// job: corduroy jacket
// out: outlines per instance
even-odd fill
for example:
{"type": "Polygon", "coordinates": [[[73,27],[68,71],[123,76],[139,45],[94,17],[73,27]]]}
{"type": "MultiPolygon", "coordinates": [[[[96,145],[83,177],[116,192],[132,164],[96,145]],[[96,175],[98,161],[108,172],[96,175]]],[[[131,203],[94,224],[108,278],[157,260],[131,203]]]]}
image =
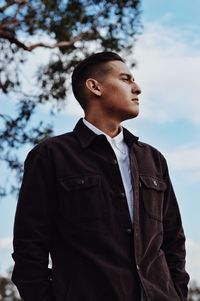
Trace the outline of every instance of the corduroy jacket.
{"type": "Polygon", "coordinates": [[[116,157],[109,143],[104,135],[97,135],[85,126],[81,119],[77,124],[73,132],[68,133],[48,139],[37,146],[29,153],[25,163],[25,169],[17,207],[14,229],[14,249],[13,258],[15,262],[12,279],[18,288],[23,301],[138,301],[138,282],[142,288],[146,301],[186,301],[189,277],[185,270],[185,239],[178,204],[170,180],[166,161],[162,154],[154,148],[141,142],[124,127],[124,138],[129,148],[134,197],[134,223],[131,223],[126,197],[116,157]],[[49,253],[52,261],[52,267],[48,269],[49,253]]]}

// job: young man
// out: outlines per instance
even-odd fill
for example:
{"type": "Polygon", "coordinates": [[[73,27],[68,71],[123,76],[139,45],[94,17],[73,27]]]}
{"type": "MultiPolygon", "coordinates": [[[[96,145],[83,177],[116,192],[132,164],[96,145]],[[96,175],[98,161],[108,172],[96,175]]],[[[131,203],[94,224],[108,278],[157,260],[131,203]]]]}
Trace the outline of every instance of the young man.
{"type": "Polygon", "coordinates": [[[121,57],[111,52],[103,52],[92,55],[80,63],[75,69],[72,76],[72,86],[74,94],[85,112],[85,117],[78,122],[73,132],[48,139],[33,149],[26,159],[24,176],[17,208],[14,232],[14,251],[13,256],[15,263],[12,279],[17,286],[24,301],[160,301],[186,301],[189,276],[185,271],[185,239],[179,209],[169,176],[166,162],[161,153],[154,148],[141,142],[126,129],[120,125],[122,121],[136,117],[139,112],[139,95],[141,91],[121,57]],[[48,269],[49,253],[52,259],[52,270],[48,269]]]}

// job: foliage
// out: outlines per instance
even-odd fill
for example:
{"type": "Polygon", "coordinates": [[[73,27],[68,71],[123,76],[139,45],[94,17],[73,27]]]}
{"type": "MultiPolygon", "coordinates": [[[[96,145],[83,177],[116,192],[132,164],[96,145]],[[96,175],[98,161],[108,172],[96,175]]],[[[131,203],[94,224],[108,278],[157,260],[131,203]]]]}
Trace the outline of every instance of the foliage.
{"type": "MultiPolygon", "coordinates": [[[[22,170],[22,165],[16,150],[25,145],[33,145],[53,134],[53,126],[40,121],[32,127],[32,120],[38,106],[50,103],[50,112],[54,113],[62,108],[66,101],[70,85],[70,74],[74,66],[83,58],[95,51],[112,50],[125,54],[131,53],[136,34],[140,28],[139,18],[140,14],[140,0],[112,0],[106,1],[82,0],[5,0],[0,3],[0,90],[2,91],[1,106],[6,108],[6,102],[12,99],[17,100],[15,113],[6,115],[0,112],[0,161],[6,163],[10,170],[15,170],[19,180],[22,170]],[[24,86],[23,69],[31,53],[40,47],[50,50],[50,58],[48,64],[43,64],[43,57],[34,78],[30,78],[31,84],[31,89],[24,86]]],[[[8,194],[6,185],[0,187],[0,196],[8,194]]],[[[12,186],[12,191],[16,188],[12,186]]]]}
{"type": "Polygon", "coordinates": [[[18,295],[17,291],[15,287],[9,278],[0,276],[0,301],[21,301],[21,300],[18,295]]]}
{"type": "Polygon", "coordinates": [[[194,281],[190,283],[189,292],[188,301],[200,301],[200,288],[195,281],[194,281]]]}

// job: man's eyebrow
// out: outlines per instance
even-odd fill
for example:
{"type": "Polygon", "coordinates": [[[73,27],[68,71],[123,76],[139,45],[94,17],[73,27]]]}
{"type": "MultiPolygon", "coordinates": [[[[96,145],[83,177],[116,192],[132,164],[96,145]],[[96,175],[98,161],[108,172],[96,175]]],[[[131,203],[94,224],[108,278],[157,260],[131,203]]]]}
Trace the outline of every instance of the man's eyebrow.
{"type": "Polygon", "coordinates": [[[120,73],[120,76],[127,76],[128,78],[129,79],[134,81],[134,79],[132,75],[133,74],[127,73],[120,73]]]}

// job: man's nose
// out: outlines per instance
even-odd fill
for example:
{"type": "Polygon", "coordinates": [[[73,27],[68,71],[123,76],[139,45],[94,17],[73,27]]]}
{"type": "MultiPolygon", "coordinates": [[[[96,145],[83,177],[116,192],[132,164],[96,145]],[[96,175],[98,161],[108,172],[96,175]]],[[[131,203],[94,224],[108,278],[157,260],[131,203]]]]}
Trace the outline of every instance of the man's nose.
{"type": "Polygon", "coordinates": [[[133,93],[138,95],[141,94],[142,91],[141,90],[140,86],[135,82],[133,82],[132,90],[132,94],[133,93]]]}

